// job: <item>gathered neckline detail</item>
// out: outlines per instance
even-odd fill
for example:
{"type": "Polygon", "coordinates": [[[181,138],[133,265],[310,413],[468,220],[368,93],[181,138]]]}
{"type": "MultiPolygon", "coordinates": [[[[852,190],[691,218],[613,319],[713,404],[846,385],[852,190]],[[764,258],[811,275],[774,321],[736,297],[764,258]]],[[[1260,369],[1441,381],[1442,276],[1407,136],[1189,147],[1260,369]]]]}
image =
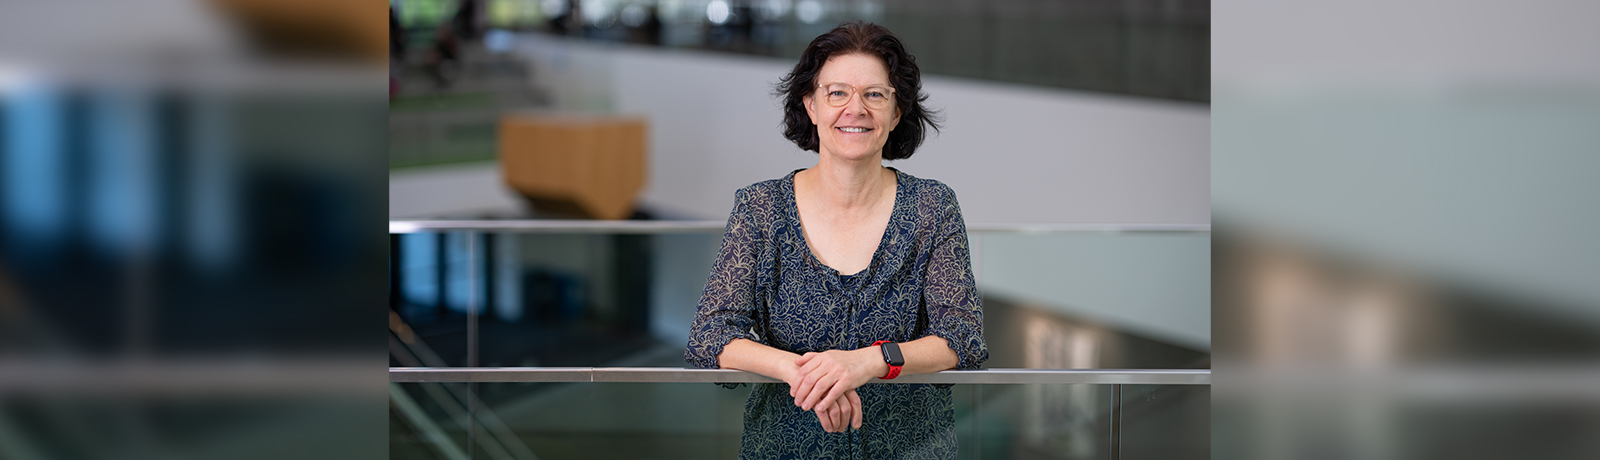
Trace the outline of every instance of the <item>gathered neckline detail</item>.
{"type": "Polygon", "coordinates": [[[893,240],[894,225],[905,211],[901,208],[908,203],[905,195],[909,186],[906,174],[895,168],[885,166],[895,173],[896,183],[890,217],[870,260],[868,266],[857,272],[847,275],[832,267],[825,264],[816,256],[805,235],[803,224],[799,216],[795,187],[795,176],[805,168],[794,170],[784,177],[782,187],[786,200],[786,213],[790,221],[789,224],[798,237],[803,254],[811,268],[831,272],[840,282],[873,272],[878,268],[886,251],[893,240]]]}

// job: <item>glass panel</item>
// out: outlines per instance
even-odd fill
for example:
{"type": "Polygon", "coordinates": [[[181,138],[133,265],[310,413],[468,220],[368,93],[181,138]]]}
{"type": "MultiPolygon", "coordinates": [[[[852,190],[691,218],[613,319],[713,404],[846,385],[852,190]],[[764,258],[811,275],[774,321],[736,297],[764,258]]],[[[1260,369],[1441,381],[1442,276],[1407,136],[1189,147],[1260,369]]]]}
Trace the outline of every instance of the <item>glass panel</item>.
{"type": "Polygon", "coordinates": [[[468,404],[468,383],[433,383],[407,384],[391,383],[389,387],[390,395],[389,439],[390,459],[441,459],[458,460],[468,458],[467,428],[471,425],[468,404]]]}
{"type": "Polygon", "coordinates": [[[402,343],[414,359],[397,356],[390,361],[393,366],[467,366],[471,350],[478,365],[493,367],[630,366],[683,367],[682,350],[702,290],[720,239],[720,233],[628,234],[569,233],[482,233],[450,232],[395,235],[400,268],[391,274],[400,294],[394,308],[402,343]],[[477,311],[475,327],[469,327],[469,307],[477,311]]]}
{"type": "MultiPolygon", "coordinates": [[[[461,398],[467,384],[395,384],[391,407],[391,458],[455,458],[528,459],[737,458],[745,404],[751,393],[750,385],[729,389],[707,383],[573,383],[527,384],[477,384],[479,400],[474,401],[472,446],[468,447],[466,407],[461,398]]],[[[951,392],[960,459],[1106,459],[1112,447],[1111,385],[954,385],[951,392]]],[[[1205,398],[1187,397],[1189,411],[1152,413],[1141,408],[1124,407],[1124,413],[1140,413],[1154,423],[1126,420],[1123,434],[1123,455],[1162,455],[1166,458],[1203,458],[1208,455],[1205,398]],[[1182,442],[1159,437],[1149,448],[1129,450],[1130,434],[1160,434],[1182,442]],[[1197,425],[1167,426],[1171,421],[1197,425]]],[[[1208,396],[1173,386],[1158,386],[1153,391],[1162,402],[1171,394],[1208,396]]],[[[918,446],[900,446],[901,451],[914,452],[918,446]]]]}
{"type": "Polygon", "coordinates": [[[957,385],[957,427],[961,437],[961,459],[1002,459],[1025,458],[1052,459],[1106,459],[1110,448],[1110,385],[957,385]],[[973,400],[964,412],[960,403],[963,395],[973,400]],[[972,425],[970,430],[961,429],[963,423],[972,425]]]}
{"type": "Polygon", "coordinates": [[[1113,233],[1060,231],[1037,233],[986,232],[972,234],[974,270],[984,301],[986,335],[992,355],[987,367],[1048,368],[1210,368],[1210,239],[1208,233],[1113,233]]]}
{"type": "Polygon", "coordinates": [[[1128,460],[1155,459],[1210,459],[1210,385],[1121,385],[1120,459],[1128,460]]]}

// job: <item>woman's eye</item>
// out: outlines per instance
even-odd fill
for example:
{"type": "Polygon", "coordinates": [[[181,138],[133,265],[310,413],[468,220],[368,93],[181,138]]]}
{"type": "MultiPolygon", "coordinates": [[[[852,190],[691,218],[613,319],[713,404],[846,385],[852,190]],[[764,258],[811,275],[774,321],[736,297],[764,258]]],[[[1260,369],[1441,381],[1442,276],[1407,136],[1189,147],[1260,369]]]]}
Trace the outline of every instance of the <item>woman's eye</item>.
{"type": "Polygon", "coordinates": [[[881,92],[867,92],[866,97],[873,99],[880,100],[886,98],[885,94],[881,92]]]}
{"type": "Polygon", "coordinates": [[[838,91],[836,90],[829,93],[830,98],[831,97],[843,97],[847,94],[843,91],[838,91]]]}

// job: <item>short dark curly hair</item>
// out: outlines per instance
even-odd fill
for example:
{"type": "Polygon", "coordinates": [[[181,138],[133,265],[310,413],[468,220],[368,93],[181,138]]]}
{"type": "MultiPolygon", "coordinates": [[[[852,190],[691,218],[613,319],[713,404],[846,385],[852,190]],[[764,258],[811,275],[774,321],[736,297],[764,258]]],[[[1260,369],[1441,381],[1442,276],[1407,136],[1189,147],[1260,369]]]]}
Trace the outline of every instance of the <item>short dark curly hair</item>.
{"type": "Polygon", "coordinates": [[[815,38],[808,46],[793,69],[777,83],[774,94],[783,99],[784,118],[783,127],[785,137],[804,150],[817,152],[820,138],[804,107],[804,97],[814,94],[816,86],[815,78],[829,58],[836,55],[863,54],[877,57],[885,64],[901,116],[899,123],[891,132],[884,147],[883,158],[890,161],[909,158],[924,141],[927,128],[940,129],[940,120],[937,112],[923,106],[928,96],[921,91],[920,71],[914,58],[886,27],[853,20],[815,38]]]}

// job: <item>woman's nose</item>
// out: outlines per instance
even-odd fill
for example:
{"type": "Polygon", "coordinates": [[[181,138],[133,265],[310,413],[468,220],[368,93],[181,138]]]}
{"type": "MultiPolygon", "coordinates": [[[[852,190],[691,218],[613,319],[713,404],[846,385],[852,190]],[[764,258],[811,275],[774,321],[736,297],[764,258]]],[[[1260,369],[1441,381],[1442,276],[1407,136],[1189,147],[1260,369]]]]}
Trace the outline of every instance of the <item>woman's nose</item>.
{"type": "Polygon", "coordinates": [[[859,91],[853,93],[847,101],[845,108],[850,113],[860,115],[865,115],[866,111],[865,107],[864,96],[859,91]]]}

